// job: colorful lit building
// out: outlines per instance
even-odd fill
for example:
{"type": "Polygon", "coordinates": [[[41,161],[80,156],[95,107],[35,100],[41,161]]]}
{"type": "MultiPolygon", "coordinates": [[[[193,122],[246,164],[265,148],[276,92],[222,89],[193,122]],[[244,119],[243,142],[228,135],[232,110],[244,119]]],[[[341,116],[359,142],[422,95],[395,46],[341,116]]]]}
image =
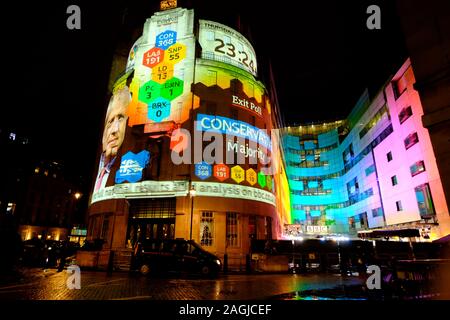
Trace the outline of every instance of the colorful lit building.
{"type": "MultiPolygon", "coordinates": [[[[194,11],[181,8],[172,8],[155,14],[145,22],[142,34],[131,48],[125,68],[114,83],[105,119],[105,126],[98,159],[98,167],[89,209],[88,240],[100,239],[104,241],[101,257],[106,257],[111,249],[128,257],[135,244],[150,239],[164,239],[179,238],[192,239],[220,257],[227,255],[229,267],[244,268],[252,239],[265,239],[280,238],[283,224],[290,223],[289,198],[283,199],[287,192],[288,184],[280,149],[280,135],[276,128],[280,127],[278,106],[274,103],[273,94],[258,78],[258,68],[255,51],[249,41],[237,31],[217,22],[194,19],[194,11]]],[[[99,258],[99,266],[105,265],[107,260],[99,258]]]]}
{"type": "Polygon", "coordinates": [[[450,234],[450,216],[428,131],[422,124],[423,111],[418,93],[413,87],[415,80],[409,58],[404,64],[377,94],[371,100],[366,90],[346,120],[285,128],[283,135],[287,171],[290,187],[293,225],[286,226],[284,235],[311,236],[335,234],[355,235],[359,231],[371,229],[419,229],[422,240],[431,240],[450,234]]]}

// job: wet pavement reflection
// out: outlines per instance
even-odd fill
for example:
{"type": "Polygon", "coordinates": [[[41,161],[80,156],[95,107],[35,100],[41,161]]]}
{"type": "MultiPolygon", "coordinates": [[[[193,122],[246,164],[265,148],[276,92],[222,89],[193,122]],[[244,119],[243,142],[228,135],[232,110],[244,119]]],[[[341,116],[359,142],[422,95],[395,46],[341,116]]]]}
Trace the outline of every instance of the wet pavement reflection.
{"type": "Polygon", "coordinates": [[[284,294],[303,291],[328,289],[337,287],[361,285],[364,281],[359,278],[328,274],[310,274],[306,275],[290,274],[238,274],[222,275],[215,279],[206,279],[183,276],[158,278],[154,277],[144,277],[139,275],[119,272],[109,275],[105,272],[81,271],[81,289],[69,289],[66,284],[69,275],[66,271],[58,273],[53,270],[45,271],[36,269],[33,276],[18,282],[0,286],[0,300],[109,300],[113,299],[128,300],[154,299],[159,300],[235,300],[258,299],[272,299],[284,294]]]}

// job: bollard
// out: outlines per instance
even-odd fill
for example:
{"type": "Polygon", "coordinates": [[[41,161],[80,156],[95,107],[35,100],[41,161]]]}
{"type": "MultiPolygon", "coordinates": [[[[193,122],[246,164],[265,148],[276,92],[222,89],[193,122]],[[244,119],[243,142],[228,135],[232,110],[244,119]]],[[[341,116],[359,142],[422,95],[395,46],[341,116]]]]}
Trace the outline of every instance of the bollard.
{"type": "Polygon", "coordinates": [[[224,254],[223,270],[223,272],[225,275],[228,271],[228,255],[226,254],[224,254]]]}
{"type": "Polygon", "coordinates": [[[247,273],[251,273],[251,261],[250,254],[246,254],[246,271],[247,273]]]}
{"type": "Polygon", "coordinates": [[[114,252],[112,249],[110,252],[108,264],[107,269],[107,275],[110,276],[112,275],[114,263],[114,252]]]}

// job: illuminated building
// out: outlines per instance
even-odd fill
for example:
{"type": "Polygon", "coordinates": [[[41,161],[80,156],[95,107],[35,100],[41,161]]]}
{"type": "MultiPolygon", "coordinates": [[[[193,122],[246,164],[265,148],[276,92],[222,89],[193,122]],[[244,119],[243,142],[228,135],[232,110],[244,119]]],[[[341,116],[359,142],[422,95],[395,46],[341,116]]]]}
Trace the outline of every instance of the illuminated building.
{"type": "MultiPolygon", "coordinates": [[[[192,238],[206,249],[222,258],[226,253],[230,267],[244,268],[252,239],[280,238],[283,224],[290,223],[289,199],[284,199],[288,185],[280,150],[279,132],[271,129],[279,128],[279,112],[270,91],[258,78],[256,55],[250,42],[238,32],[224,25],[211,21],[194,19],[194,10],[175,8],[156,13],[146,21],[142,34],[131,47],[125,69],[121,74],[116,74],[105,119],[105,126],[98,159],[98,166],[90,202],[87,240],[103,239],[103,253],[113,250],[126,256],[136,243],[149,239],[192,238]]],[[[99,259],[99,266],[105,265],[105,260],[99,259]]]]}
{"type": "Polygon", "coordinates": [[[428,131],[422,124],[423,111],[418,93],[413,87],[415,80],[409,58],[384,87],[383,87],[371,101],[366,90],[346,120],[327,123],[320,123],[284,129],[284,142],[287,170],[291,192],[292,218],[294,225],[302,225],[299,234],[315,236],[319,234],[346,234],[355,235],[358,231],[370,229],[394,229],[415,228],[421,231],[421,239],[435,239],[450,233],[450,217],[428,131]]]}

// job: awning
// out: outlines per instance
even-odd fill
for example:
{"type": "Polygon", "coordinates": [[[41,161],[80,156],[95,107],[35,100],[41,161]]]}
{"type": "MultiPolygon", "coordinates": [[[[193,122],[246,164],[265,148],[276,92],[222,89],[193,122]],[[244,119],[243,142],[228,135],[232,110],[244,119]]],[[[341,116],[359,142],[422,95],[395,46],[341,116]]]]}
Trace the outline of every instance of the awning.
{"type": "Polygon", "coordinates": [[[406,237],[410,238],[413,237],[420,237],[420,231],[417,229],[399,229],[397,230],[377,230],[360,232],[358,233],[358,237],[363,239],[378,238],[399,237],[403,238],[406,237]]]}

